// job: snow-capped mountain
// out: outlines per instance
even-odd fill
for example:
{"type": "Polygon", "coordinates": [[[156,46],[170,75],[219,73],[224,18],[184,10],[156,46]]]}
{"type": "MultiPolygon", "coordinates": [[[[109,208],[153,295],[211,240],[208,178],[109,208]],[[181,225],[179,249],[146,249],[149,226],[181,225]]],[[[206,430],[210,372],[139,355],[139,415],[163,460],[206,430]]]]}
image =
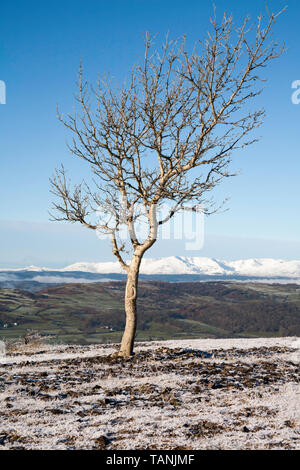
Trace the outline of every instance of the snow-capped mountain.
{"type": "MultiPolygon", "coordinates": [[[[187,274],[215,276],[232,276],[275,277],[300,278],[300,261],[288,261],[268,258],[228,261],[202,257],[179,257],[175,256],[171,257],[152,259],[143,258],[140,273],[150,275],[161,274],[170,275],[187,274]]],[[[120,273],[125,273],[117,262],[112,262],[94,263],[83,262],[73,264],[60,271],[77,271],[103,274],[120,273]]]]}
{"type": "MultiPolygon", "coordinates": [[[[185,281],[200,281],[221,280],[270,282],[291,283],[296,283],[300,285],[300,260],[290,261],[266,258],[230,261],[201,257],[173,257],[152,259],[146,258],[142,261],[140,273],[142,279],[176,282],[185,281]]],[[[44,267],[31,266],[20,269],[0,269],[0,287],[13,288],[20,286],[29,290],[37,285],[49,285],[57,283],[65,283],[102,282],[125,279],[125,272],[120,266],[118,262],[102,262],[98,263],[84,262],[79,262],[61,269],[51,269],[44,267]]]]}
{"type": "Polygon", "coordinates": [[[13,268],[5,269],[1,268],[0,271],[4,271],[17,272],[15,273],[27,271],[30,272],[34,272],[49,271],[52,269],[48,268],[43,268],[32,265],[22,268],[13,268]]]}

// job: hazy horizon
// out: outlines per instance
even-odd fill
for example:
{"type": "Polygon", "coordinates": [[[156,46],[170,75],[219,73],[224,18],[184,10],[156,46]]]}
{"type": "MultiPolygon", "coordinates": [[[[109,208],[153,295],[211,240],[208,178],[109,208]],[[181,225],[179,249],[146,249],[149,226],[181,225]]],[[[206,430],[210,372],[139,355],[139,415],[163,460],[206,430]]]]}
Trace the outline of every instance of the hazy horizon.
{"type": "MultiPolygon", "coordinates": [[[[100,240],[94,232],[74,225],[30,222],[0,221],[0,242],[2,249],[0,264],[0,269],[9,269],[25,267],[32,265],[40,267],[56,268],[60,269],[77,262],[99,262],[116,261],[110,250],[110,242],[106,240],[100,240]]],[[[145,258],[156,258],[173,256],[204,257],[230,261],[253,258],[269,258],[289,260],[295,260],[300,259],[300,241],[294,240],[283,240],[243,237],[238,237],[208,233],[204,232],[204,245],[202,249],[186,251],[185,246],[185,240],[160,240],[145,254],[145,258]]]]}

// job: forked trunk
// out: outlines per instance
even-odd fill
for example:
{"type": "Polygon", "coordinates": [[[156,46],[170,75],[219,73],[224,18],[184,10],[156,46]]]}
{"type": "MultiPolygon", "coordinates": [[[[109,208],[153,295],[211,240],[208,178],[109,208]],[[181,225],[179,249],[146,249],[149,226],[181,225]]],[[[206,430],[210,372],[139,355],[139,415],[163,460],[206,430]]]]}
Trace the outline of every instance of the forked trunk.
{"type": "Polygon", "coordinates": [[[134,342],[136,330],[136,323],[137,319],[136,306],[138,284],[138,280],[140,265],[142,259],[142,255],[134,254],[128,273],[127,278],[125,294],[125,303],[126,323],[120,347],[119,356],[131,356],[133,353],[134,342]]]}

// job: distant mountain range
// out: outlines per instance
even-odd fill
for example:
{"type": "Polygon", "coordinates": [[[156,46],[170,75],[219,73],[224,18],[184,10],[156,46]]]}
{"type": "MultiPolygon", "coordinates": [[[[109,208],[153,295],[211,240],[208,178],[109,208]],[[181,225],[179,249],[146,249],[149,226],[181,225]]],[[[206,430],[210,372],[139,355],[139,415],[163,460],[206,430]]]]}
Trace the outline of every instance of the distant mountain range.
{"type": "MultiPolygon", "coordinates": [[[[300,278],[300,261],[289,261],[266,258],[231,261],[227,261],[201,257],[184,257],[172,256],[172,257],[153,259],[143,259],[140,272],[147,275],[162,274],[170,275],[187,274],[195,274],[213,276],[229,276],[238,275],[236,276],[281,277],[300,278]]],[[[124,273],[118,262],[92,263],[81,263],[72,264],[61,271],[77,271],[106,274],[115,273],[124,273]]]]}
{"type": "MultiPolygon", "coordinates": [[[[140,272],[142,279],[170,281],[190,281],[229,280],[245,281],[249,280],[266,282],[288,282],[300,284],[300,260],[289,261],[278,259],[265,258],[228,261],[202,257],[183,257],[173,256],[164,258],[151,259],[147,258],[143,259],[140,272]]],[[[0,269],[0,287],[17,287],[26,288],[27,283],[49,285],[56,283],[90,282],[125,279],[125,273],[117,262],[102,262],[98,263],[84,262],[79,262],[61,269],[42,268],[34,266],[18,269],[0,269]]]]}

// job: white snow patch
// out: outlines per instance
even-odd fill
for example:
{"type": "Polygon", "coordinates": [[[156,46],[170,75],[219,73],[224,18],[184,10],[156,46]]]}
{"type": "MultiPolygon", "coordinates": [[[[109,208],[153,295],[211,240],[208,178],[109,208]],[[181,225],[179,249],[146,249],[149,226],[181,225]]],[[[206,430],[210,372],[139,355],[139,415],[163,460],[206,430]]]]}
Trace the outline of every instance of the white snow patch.
{"type": "Polygon", "coordinates": [[[98,360],[115,351],[116,345],[70,346],[66,345],[48,346],[35,352],[18,355],[7,355],[4,367],[0,368],[0,391],[1,435],[6,437],[1,448],[9,449],[19,446],[29,449],[95,449],[97,436],[108,436],[108,450],[158,449],[173,449],[177,447],[196,450],[205,449],[300,449],[300,395],[299,374],[299,337],[282,338],[182,340],[147,343],[136,343],[136,353],[145,354],[145,359],[138,362],[111,363],[98,360]],[[213,372],[208,379],[215,381],[222,377],[233,381],[233,386],[215,389],[202,384],[208,370],[213,372]],[[254,369],[259,382],[247,387],[240,377],[240,371],[249,369],[249,380],[254,369]],[[261,382],[261,375],[273,369],[278,372],[277,381],[261,382]],[[168,359],[168,348],[188,353],[183,359],[175,355],[168,359]],[[206,351],[211,353],[204,357],[193,355],[189,356],[189,351],[206,351]],[[236,372],[234,376],[224,375],[222,371],[224,366],[236,372]],[[215,426],[211,431],[204,424],[215,426]]]}

